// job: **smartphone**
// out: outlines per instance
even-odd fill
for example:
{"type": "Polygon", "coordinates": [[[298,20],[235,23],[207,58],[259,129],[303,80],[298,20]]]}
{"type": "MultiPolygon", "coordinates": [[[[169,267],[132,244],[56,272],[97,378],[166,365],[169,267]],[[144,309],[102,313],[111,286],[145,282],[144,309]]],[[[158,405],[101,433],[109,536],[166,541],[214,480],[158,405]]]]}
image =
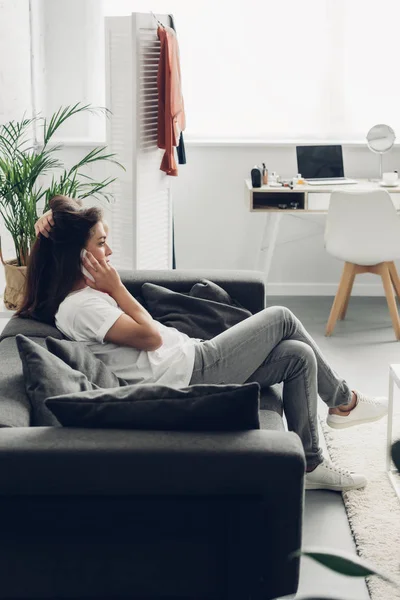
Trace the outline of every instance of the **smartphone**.
{"type": "MultiPolygon", "coordinates": [[[[81,269],[82,272],[85,276],[86,277],[93,282],[95,282],[95,280],[93,277],[85,267],[81,261],[81,269]]],[[[84,248],[81,252],[81,260],[86,256],[87,252],[84,248]]]]}

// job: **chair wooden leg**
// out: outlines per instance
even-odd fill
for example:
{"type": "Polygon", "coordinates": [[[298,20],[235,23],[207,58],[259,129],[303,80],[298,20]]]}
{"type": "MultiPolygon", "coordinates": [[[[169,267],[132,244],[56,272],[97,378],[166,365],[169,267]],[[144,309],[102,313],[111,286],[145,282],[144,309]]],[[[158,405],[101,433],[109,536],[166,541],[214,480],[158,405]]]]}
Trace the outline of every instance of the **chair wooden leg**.
{"type": "Polygon", "coordinates": [[[356,274],[356,266],[352,264],[352,272],[349,278],[348,286],[347,288],[343,306],[339,314],[338,318],[339,320],[343,320],[345,318],[353,286],[356,274]]]}
{"type": "Polygon", "coordinates": [[[355,266],[351,263],[346,262],[344,266],[341,278],[337,292],[331,310],[327,324],[325,334],[326,336],[330,336],[332,333],[336,324],[336,322],[344,306],[349,288],[351,279],[355,270],[355,266]]]}
{"type": "Polygon", "coordinates": [[[395,333],[396,339],[399,340],[400,338],[400,321],[397,309],[396,301],[392,284],[389,269],[388,263],[382,263],[379,267],[379,271],[382,279],[386,297],[388,306],[392,321],[393,326],[395,333]]]}
{"type": "Polygon", "coordinates": [[[387,264],[388,266],[391,279],[394,288],[396,292],[396,294],[399,300],[400,300],[400,281],[395,264],[393,263],[395,262],[388,262],[387,264]]]}

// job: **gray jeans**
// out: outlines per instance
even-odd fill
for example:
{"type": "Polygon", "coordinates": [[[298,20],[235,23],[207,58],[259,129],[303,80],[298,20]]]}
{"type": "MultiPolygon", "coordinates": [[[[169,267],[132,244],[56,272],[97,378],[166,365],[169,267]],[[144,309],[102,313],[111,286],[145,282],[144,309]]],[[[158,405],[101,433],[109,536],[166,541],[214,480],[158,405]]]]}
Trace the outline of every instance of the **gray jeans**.
{"type": "Polygon", "coordinates": [[[315,342],[292,312],[285,307],[275,306],[267,308],[237,324],[214,338],[196,345],[194,366],[190,384],[210,383],[209,384],[240,383],[256,381],[263,387],[283,382],[283,407],[289,429],[297,433],[303,442],[308,467],[316,467],[322,460],[322,453],[319,445],[317,419],[317,406],[318,394],[330,408],[351,402],[351,391],[347,383],[336,374],[329,366],[315,342]]]}

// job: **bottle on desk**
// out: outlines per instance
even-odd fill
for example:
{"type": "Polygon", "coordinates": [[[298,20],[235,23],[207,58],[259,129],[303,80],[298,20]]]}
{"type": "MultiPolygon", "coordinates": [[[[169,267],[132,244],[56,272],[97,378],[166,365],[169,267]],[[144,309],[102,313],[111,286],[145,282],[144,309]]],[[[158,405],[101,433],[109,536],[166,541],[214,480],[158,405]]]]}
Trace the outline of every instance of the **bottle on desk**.
{"type": "Polygon", "coordinates": [[[274,184],[279,183],[279,175],[274,171],[272,171],[270,176],[269,181],[270,184],[274,184]]]}
{"type": "Polygon", "coordinates": [[[263,185],[268,185],[268,170],[266,167],[265,163],[261,163],[263,164],[262,175],[262,181],[263,185]]]}
{"type": "Polygon", "coordinates": [[[297,176],[297,185],[304,185],[305,183],[304,179],[300,173],[297,176]]]}

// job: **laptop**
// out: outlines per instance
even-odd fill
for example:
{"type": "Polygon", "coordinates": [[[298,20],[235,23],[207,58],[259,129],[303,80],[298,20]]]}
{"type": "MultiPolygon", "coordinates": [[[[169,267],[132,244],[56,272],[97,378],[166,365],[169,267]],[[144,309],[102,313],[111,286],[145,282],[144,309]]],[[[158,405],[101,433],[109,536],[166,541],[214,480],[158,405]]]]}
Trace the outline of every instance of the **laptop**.
{"type": "Polygon", "coordinates": [[[304,146],[296,146],[297,161],[298,171],[309,185],[314,185],[355,184],[357,180],[347,179],[344,175],[342,149],[342,145],[308,145],[304,146]]]}

